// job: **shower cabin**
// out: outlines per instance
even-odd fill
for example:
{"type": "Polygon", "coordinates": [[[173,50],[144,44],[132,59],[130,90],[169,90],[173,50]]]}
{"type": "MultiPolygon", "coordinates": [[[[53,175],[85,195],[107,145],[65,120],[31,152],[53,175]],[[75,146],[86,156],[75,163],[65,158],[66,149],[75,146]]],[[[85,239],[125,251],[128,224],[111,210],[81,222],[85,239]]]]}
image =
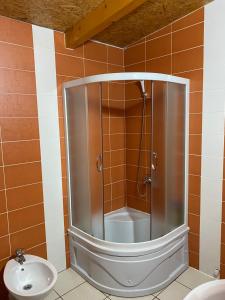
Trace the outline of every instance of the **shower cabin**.
{"type": "Polygon", "coordinates": [[[150,73],[135,73],[131,72],[95,75],[64,83],[64,104],[66,139],[70,226],[69,230],[71,267],[97,288],[109,294],[126,297],[142,296],[156,292],[170,283],[188,267],[187,216],[188,172],[188,108],[189,80],[169,75],[150,73]]]}

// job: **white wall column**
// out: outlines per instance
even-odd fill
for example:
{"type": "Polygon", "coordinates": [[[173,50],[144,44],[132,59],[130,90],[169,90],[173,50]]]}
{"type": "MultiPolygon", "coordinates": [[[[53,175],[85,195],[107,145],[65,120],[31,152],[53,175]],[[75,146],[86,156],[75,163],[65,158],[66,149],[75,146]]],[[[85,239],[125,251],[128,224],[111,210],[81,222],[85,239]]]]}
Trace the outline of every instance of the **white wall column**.
{"type": "Polygon", "coordinates": [[[52,262],[59,272],[60,271],[66,268],[65,244],[64,231],[63,199],[61,173],[60,135],[59,133],[58,112],[57,91],[55,57],[54,34],[53,30],[48,29],[32,25],[33,34],[33,38],[35,65],[36,84],[39,125],[41,156],[42,172],[43,186],[44,202],[45,224],[46,232],[47,252],[48,260],[52,262]]]}
{"type": "Polygon", "coordinates": [[[200,270],[213,276],[215,269],[220,267],[221,226],[222,210],[222,195],[223,173],[224,139],[225,78],[225,19],[224,15],[225,9],[225,0],[216,0],[205,6],[204,39],[204,70],[203,93],[203,103],[202,152],[201,187],[200,236],[200,270]]]}

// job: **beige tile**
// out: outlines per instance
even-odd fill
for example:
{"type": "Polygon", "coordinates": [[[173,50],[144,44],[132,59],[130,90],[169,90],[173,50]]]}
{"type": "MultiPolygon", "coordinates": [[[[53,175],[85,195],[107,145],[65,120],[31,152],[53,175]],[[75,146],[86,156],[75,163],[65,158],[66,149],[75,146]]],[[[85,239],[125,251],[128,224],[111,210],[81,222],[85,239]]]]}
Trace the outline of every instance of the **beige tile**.
{"type": "Polygon", "coordinates": [[[106,298],[106,296],[98,290],[94,288],[94,287],[87,283],[85,283],[63,296],[63,299],[66,300],[91,300],[102,300],[106,298]]]}
{"type": "Polygon", "coordinates": [[[213,280],[213,278],[193,268],[189,267],[188,270],[187,270],[177,278],[177,281],[186,286],[192,289],[196,287],[201,284],[202,284],[211,280],[213,280]]]}
{"type": "Polygon", "coordinates": [[[53,290],[51,292],[47,297],[43,298],[43,300],[51,300],[60,299],[59,295],[53,290]]]}
{"type": "Polygon", "coordinates": [[[174,282],[171,284],[157,296],[158,299],[163,300],[183,300],[186,295],[190,292],[190,289],[189,289],[177,282],[174,282]]]}
{"type": "Polygon", "coordinates": [[[60,273],[59,273],[57,281],[55,286],[54,289],[58,294],[62,295],[68,292],[76,287],[85,281],[83,278],[74,271],[72,269],[68,269],[64,271],[60,273]]]}
{"type": "Polygon", "coordinates": [[[114,300],[133,300],[131,299],[140,300],[150,300],[154,299],[154,296],[150,295],[142,297],[129,298],[119,297],[113,296],[109,296],[109,299],[114,300]]]}

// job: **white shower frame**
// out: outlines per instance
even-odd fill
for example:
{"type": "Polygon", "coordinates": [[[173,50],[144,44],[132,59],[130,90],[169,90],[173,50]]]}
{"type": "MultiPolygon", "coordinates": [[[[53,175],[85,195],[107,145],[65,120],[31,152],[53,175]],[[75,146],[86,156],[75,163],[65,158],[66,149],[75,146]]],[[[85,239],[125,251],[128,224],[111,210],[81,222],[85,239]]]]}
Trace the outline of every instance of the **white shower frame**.
{"type": "MultiPolygon", "coordinates": [[[[72,225],[72,216],[70,185],[70,170],[67,168],[69,219],[69,230],[71,267],[93,285],[104,292],[118,296],[127,297],[135,297],[147,295],[156,292],[169,284],[185,270],[188,266],[188,194],[188,178],[189,134],[189,97],[190,83],[189,79],[179,77],[165,74],[144,72],[126,72],[122,73],[113,73],[94,75],[66,82],[63,85],[64,112],[65,122],[65,133],[66,145],[68,145],[67,124],[66,89],[93,83],[98,83],[112,81],[140,80],[156,81],[160,81],[185,85],[185,187],[185,207],[184,224],[183,224],[167,234],[157,239],[139,243],[116,243],[98,239],[84,232],[72,225]],[[143,263],[147,268],[146,275],[143,280],[143,263]],[[132,268],[134,267],[135,276],[131,276],[132,268]],[[173,264],[175,269],[170,269],[173,264]],[[172,258],[176,263],[170,261],[172,258]]],[[[69,155],[67,155],[67,165],[70,165],[69,155]]]]}

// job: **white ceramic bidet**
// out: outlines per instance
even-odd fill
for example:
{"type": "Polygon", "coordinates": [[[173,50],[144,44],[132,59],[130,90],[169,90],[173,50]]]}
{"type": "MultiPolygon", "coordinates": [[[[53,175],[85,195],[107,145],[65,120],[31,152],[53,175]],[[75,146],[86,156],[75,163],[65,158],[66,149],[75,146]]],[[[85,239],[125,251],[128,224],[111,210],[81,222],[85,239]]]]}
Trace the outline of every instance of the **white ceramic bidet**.
{"type": "Polygon", "coordinates": [[[51,263],[46,260],[36,256],[30,255],[24,255],[25,261],[21,264],[14,259],[10,260],[6,265],[4,272],[4,282],[11,295],[16,299],[21,300],[27,299],[32,300],[40,300],[45,298],[49,294],[55,283],[57,279],[57,272],[55,268],[51,263]]]}
{"type": "Polygon", "coordinates": [[[185,300],[224,300],[225,298],[225,280],[215,280],[201,285],[192,290],[184,299],[185,300]]]}

